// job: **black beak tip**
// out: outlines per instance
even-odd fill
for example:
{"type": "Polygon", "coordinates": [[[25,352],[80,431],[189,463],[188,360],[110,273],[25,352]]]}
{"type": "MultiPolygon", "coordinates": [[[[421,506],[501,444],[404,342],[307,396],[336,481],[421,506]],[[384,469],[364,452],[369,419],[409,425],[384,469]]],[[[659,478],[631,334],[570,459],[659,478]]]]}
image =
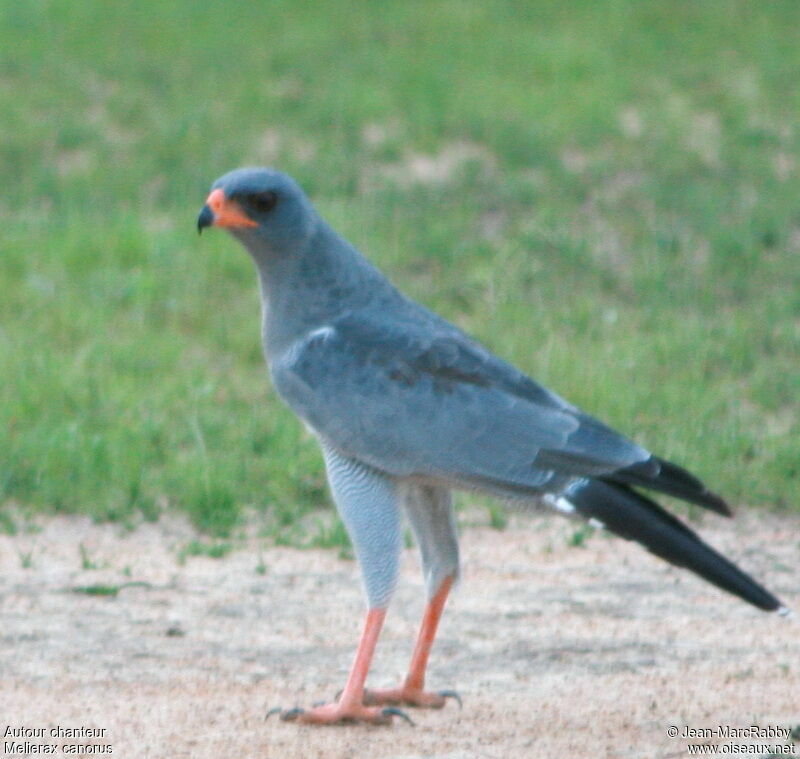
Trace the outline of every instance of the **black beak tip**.
{"type": "Polygon", "coordinates": [[[208,205],[204,205],[197,219],[197,224],[198,234],[201,234],[203,229],[212,225],[214,220],[214,214],[208,205]]]}

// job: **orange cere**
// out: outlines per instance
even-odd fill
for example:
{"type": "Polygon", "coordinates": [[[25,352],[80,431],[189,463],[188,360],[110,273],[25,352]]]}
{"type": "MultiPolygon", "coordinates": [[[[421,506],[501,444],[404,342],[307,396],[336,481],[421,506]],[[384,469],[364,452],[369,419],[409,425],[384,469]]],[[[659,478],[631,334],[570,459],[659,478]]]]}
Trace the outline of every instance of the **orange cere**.
{"type": "Polygon", "coordinates": [[[217,188],[210,193],[206,201],[206,203],[214,214],[214,218],[213,225],[224,227],[257,227],[258,223],[247,217],[237,202],[233,200],[228,199],[221,188],[217,188]]]}

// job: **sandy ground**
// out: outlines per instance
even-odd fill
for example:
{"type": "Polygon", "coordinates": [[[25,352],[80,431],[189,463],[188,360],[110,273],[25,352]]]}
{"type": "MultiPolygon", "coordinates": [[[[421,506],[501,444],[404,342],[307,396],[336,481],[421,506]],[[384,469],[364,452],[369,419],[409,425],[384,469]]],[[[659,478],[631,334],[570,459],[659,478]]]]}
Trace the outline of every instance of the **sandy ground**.
{"type": "MultiPolygon", "coordinates": [[[[43,520],[40,533],[0,537],[0,726],[6,742],[108,745],[117,757],[403,758],[526,757],[686,757],[688,740],[668,736],[669,727],[793,727],[800,723],[800,623],[760,612],[649,556],[637,546],[596,534],[585,547],[569,547],[570,522],[543,518],[514,518],[505,532],[478,526],[463,530],[464,577],[446,612],[429,671],[430,688],[458,688],[465,706],[450,704],[442,711],[413,711],[416,726],[311,728],[263,719],[268,708],[330,699],[344,682],[361,622],[362,604],[357,566],[329,551],[268,548],[254,538],[224,558],[193,557],[181,565],[176,556],[192,533],[174,518],[128,532],[75,517],[43,520]],[[100,739],[53,739],[48,733],[55,726],[105,729],[100,739]],[[123,588],[115,598],[74,593],[76,585],[143,582],[123,588]],[[10,739],[7,728],[45,728],[43,737],[10,739]],[[99,569],[82,569],[80,544],[99,569]],[[266,572],[256,572],[262,556],[266,572]]],[[[750,514],[732,523],[709,516],[700,528],[704,535],[775,590],[790,606],[799,607],[798,519],[750,514]]],[[[403,675],[424,598],[415,553],[408,551],[403,572],[369,681],[375,687],[396,685],[403,675]]],[[[710,743],[747,744],[755,741],[711,738],[710,743]]],[[[5,742],[3,756],[33,755],[15,753],[5,742]]],[[[785,744],[779,737],[754,742],[785,744]]]]}

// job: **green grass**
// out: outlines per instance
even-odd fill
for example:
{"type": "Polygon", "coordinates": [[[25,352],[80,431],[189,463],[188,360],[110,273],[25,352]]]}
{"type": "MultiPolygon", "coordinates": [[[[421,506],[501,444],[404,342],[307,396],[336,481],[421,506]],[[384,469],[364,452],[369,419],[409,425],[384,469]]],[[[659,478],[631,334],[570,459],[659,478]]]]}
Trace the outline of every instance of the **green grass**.
{"type": "Polygon", "coordinates": [[[197,238],[193,224],[210,181],[242,164],[274,164],[295,174],[330,221],[372,257],[404,290],[451,318],[554,389],[660,453],[690,466],[738,504],[797,508],[800,365],[800,54],[796,36],[800,13],[795,0],[644,3],[628,0],[521,3],[475,0],[393,3],[218,2],[112,3],[55,0],[3,4],[0,10],[0,500],[4,508],[88,513],[99,519],[155,519],[166,509],[183,509],[204,531],[227,536],[250,510],[264,513],[270,535],[287,540],[303,515],[327,503],[321,460],[313,442],[270,390],[260,354],[256,281],[247,255],[221,233],[197,238]]]}
{"type": "Polygon", "coordinates": [[[130,587],[141,587],[148,588],[152,587],[150,583],[139,581],[132,581],[119,584],[104,584],[100,583],[83,586],[75,586],[71,588],[72,592],[92,596],[116,597],[121,590],[130,587]]]}
{"type": "Polygon", "coordinates": [[[178,559],[181,564],[185,563],[187,557],[204,556],[211,558],[222,558],[232,551],[233,547],[230,542],[217,542],[207,543],[199,540],[193,539],[186,544],[178,553],[178,559]]]}

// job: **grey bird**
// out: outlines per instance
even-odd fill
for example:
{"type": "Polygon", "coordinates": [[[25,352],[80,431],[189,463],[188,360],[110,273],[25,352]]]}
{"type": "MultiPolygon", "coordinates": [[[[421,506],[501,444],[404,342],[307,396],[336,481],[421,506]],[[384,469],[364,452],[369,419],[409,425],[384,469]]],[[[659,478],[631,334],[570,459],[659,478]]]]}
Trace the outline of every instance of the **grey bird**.
{"type": "Polygon", "coordinates": [[[359,721],[386,725],[395,716],[407,717],[397,705],[441,708],[454,691],[430,692],[424,689],[426,664],[447,595],[459,572],[459,553],[451,489],[466,489],[495,495],[522,509],[544,505],[569,516],[584,519],[641,544],[661,558],[687,569],[765,611],[787,611],[778,599],[705,543],[690,529],[639,490],[646,489],[677,497],[727,516],[731,514],[726,502],[685,469],[656,456],[541,386],[444,319],[403,295],[351,245],[322,219],[294,179],[274,169],[244,168],[227,173],[215,182],[197,221],[199,231],[208,226],[224,227],[247,249],[256,264],[262,299],[262,339],[271,377],[277,392],[317,438],[323,454],[332,495],[350,537],[361,568],[368,609],[354,664],[343,690],[334,702],[310,709],[277,710],[283,719],[319,724],[359,721]],[[399,688],[381,691],[365,691],[365,680],[396,580],[401,543],[401,511],[406,514],[420,549],[428,600],[407,677],[399,688]]]}

